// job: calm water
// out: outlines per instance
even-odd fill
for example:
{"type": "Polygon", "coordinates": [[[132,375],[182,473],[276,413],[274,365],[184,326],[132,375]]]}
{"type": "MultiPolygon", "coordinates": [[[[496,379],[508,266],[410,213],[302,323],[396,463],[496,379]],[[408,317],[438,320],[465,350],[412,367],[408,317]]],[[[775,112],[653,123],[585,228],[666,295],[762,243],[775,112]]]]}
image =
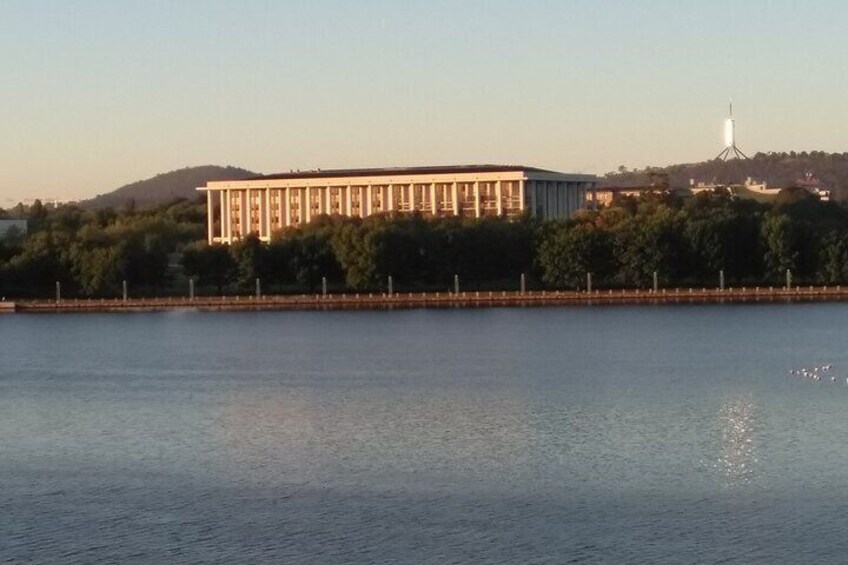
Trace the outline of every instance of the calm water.
{"type": "Polygon", "coordinates": [[[0,318],[0,562],[111,563],[841,563],[848,557],[848,305],[807,305],[610,307],[330,313],[192,313],[85,315],[9,315],[0,318]],[[789,368],[834,364],[821,383],[787,375],[789,368]]]}

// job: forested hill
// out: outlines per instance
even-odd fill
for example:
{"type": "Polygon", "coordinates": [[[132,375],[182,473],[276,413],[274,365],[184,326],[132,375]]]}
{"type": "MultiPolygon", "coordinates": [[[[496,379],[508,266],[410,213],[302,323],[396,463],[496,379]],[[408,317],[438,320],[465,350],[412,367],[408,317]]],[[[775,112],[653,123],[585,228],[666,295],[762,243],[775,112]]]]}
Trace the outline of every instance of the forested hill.
{"type": "Polygon", "coordinates": [[[257,173],[231,166],[225,167],[209,165],[205,166],[189,167],[157,175],[151,178],[128,184],[110,192],[80,203],[82,207],[95,209],[112,208],[122,208],[131,204],[143,208],[172,201],[178,198],[195,199],[198,195],[196,188],[214,180],[236,180],[257,176],[257,173]]]}
{"type": "Polygon", "coordinates": [[[659,175],[667,175],[670,188],[688,188],[691,178],[697,182],[718,183],[741,183],[748,177],[758,180],[765,180],[770,186],[781,187],[791,186],[808,173],[815,175],[824,186],[832,191],[833,200],[848,201],[848,153],[827,153],[819,151],[812,152],[768,153],[756,153],[750,160],[709,161],[687,164],[678,164],[665,167],[650,167],[645,169],[629,171],[623,168],[618,171],[606,175],[602,184],[616,187],[643,186],[655,183],[659,175]]]}

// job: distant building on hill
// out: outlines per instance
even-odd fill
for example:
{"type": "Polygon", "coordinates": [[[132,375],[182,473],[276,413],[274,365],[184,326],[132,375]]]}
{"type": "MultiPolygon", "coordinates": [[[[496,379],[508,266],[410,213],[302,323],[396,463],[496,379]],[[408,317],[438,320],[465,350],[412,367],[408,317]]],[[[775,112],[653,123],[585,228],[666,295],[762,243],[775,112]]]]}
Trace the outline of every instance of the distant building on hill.
{"type": "Polygon", "coordinates": [[[750,177],[748,177],[742,186],[748,190],[758,194],[776,195],[780,192],[781,188],[777,187],[769,187],[765,180],[755,180],[750,177]]]}
{"type": "Polygon", "coordinates": [[[814,173],[808,172],[803,179],[797,179],[794,183],[794,185],[805,189],[811,193],[818,196],[822,200],[827,202],[830,198],[830,190],[824,186],[824,184],[818,179],[814,173]]]}
{"type": "Polygon", "coordinates": [[[27,220],[9,219],[0,219],[0,240],[4,240],[8,237],[19,236],[25,236],[27,233],[27,220]]]}
{"type": "Polygon", "coordinates": [[[638,197],[644,193],[653,192],[657,192],[659,189],[653,186],[639,186],[637,187],[599,187],[591,191],[587,198],[587,208],[594,210],[611,206],[616,199],[626,197],[638,197]]]}
{"type": "Polygon", "coordinates": [[[477,218],[488,216],[518,216],[527,212],[542,219],[567,218],[575,211],[586,206],[588,192],[594,189],[597,179],[594,175],[570,174],[523,166],[472,165],[460,166],[297,171],[242,180],[208,182],[206,186],[196,189],[207,193],[208,243],[232,243],[251,233],[257,234],[262,241],[269,241],[273,232],[289,227],[302,226],[321,214],[364,218],[379,213],[417,213],[431,217],[462,216],[477,218]]]}
{"type": "Polygon", "coordinates": [[[712,191],[718,189],[725,189],[734,194],[738,193],[740,189],[745,189],[751,192],[762,195],[776,196],[782,188],[776,187],[769,187],[767,182],[763,180],[759,180],[749,177],[742,183],[709,183],[700,181],[696,182],[693,178],[690,182],[690,190],[692,194],[697,194],[703,192],[712,191]]]}
{"type": "MultiPolygon", "coordinates": [[[[739,194],[743,189],[755,194],[770,196],[777,196],[784,187],[777,187],[769,186],[765,180],[757,180],[749,177],[742,183],[737,183],[721,184],[690,181],[690,191],[694,194],[701,192],[714,190],[718,188],[722,188],[730,190],[734,194],[739,194]]],[[[812,173],[807,173],[803,179],[796,180],[792,185],[806,190],[812,194],[819,197],[823,201],[828,201],[830,198],[830,190],[825,187],[812,173]]]]}

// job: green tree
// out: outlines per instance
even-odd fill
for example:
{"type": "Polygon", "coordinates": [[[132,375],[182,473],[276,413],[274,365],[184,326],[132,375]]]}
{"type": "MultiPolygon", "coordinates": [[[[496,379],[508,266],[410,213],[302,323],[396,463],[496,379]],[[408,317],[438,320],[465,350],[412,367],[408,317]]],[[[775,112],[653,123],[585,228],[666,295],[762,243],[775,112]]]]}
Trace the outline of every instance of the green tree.
{"type": "Polygon", "coordinates": [[[268,272],[268,254],[267,247],[259,239],[255,233],[250,233],[242,240],[231,246],[230,250],[235,266],[235,282],[242,289],[252,289],[256,279],[263,279],[268,272]]]}
{"type": "Polygon", "coordinates": [[[682,230],[675,211],[661,204],[655,209],[639,213],[618,224],[613,234],[613,252],[618,268],[618,280],[625,285],[649,286],[652,282],[653,272],[657,272],[660,282],[664,285],[678,276],[677,270],[684,245],[682,239],[682,230]]]}
{"type": "Polygon", "coordinates": [[[819,266],[816,275],[816,282],[826,284],[841,284],[848,281],[848,235],[835,231],[831,231],[823,237],[820,245],[818,261],[819,266]]]}
{"type": "Polygon", "coordinates": [[[219,245],[208,246],[205,242],[199,242],[188,246],[183,250],[182,259],[182,264],[186,275],[196,277],[200,285],[215,285],[218,295],[222,294],[225,286],[236,276],[236,264],[227,246],[219,245]]]}
{"type": "Polygon", "coordinates": [[[47,218],[47,212],[40,199],[36,199],[30,207],[28,215],[28,219],[32,224],[34,230],[47,218]]]}
{"type": "Polygon", "coordinates": [[[385,241],[385,225],[381,222],[372,221],[366,224],[358,222],[347,222],[336,230],[331,239],[332,250],[345,276],[345,281],[348,286],[357,289],[365,289],[377,283],[380,257],[383,253],[382,247],[385,241]]]}
{"type": "Polygon", "coordinates": [[[71,244],[70,239],[63,234],[50,231],[43,231],[34,234],[26,240],[18,253],[9,258],[7,266],[7,280],[8,292],[23,295],[44,295],[52,291],[56,280],[66,283],[72,283],[73,279],[67,252],[71,244]]]}
{"type": "Polygon", "coordinates": [[[75,279],[81,292],[89,296],[112,294],[117,293],[124,278],[127,264],[127,244],[123,243],[115,246],[105,247],[89,247],[77,246],[72,254],[72,268],[75,279]]]}
{"type": "Polygon", "coordinates": [[[291,263],[293,255],[293,242],[289,239],[284,239],[276,236],[267,247],[267,255],[265,276],[269,285],[280,287],[285,284],[293,283],[294,279],[291,268],[291,263]]]}
{"type": "Polygon", "coordinates": [[[764,254],[764,262],[766,266],[768,275],[774,279],[780,279],[787,269],[793,270],[798,259],[797,242],[797,237],[791,220],[788,216],[779,214],[767,214],[763,222],[762,231],[764,254]]]}
{"type": "Polygon", "coordinates": [[[316,289],[320,284],[323,277],[327,277],[328,281],[339,280],[341,269],[334,255],[328,234],[325,230],[309,230],[296,238],[292,247],[292,253],[291,268],[297,283],[310,290],[316,289]]]}
{"type": "Polygon", "coordinates": [[[161,289],[166,285],[169,279],[168,266],[168,247],[162,236],[156,233],[139,234],[126,240],[126,245],[124,250],[126,265],[123,273],[126,279],[134,285],[156,289],[161,289]]]}
{"type": "Polygon", "coordinates": [[[760,232],[761,206],[753,201],[741,201],[732,199],[729,193],[719,193],[714,194],[702,193],[690,199],[682,209],[683,233],[687,246],[685,259],[681,265],[681,275],[691,283],[714,284],[720,270],[724,270],[727,278],[741,281],[758,279],[762,276],[761,267],[760,232]]]}
{"type": "Polygon", "coordinates": [[[612,241],[609,234],[598,228],[591,222],[558,222],[543,237],[538,249],[538,261],[544,284],[556,287],[579,287],[585,285],[587,273],[592,273],[595,281],[600,282],[609,279],[613,271],[612,241]]]}

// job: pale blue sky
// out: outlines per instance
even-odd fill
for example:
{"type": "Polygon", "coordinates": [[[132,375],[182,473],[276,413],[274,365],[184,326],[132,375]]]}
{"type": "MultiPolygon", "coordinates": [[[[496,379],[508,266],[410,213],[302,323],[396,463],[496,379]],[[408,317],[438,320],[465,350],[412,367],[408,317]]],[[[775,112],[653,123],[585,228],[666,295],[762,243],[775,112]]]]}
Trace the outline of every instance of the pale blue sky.
{"type": "Polygon", "coordinates": [[[848,103],[848,4],[840,1],[493,0],[489,1],[315,0],[293,1],[147,1],[0,0],[0,124],[0,202],[35,197],[80,198],[183,166],[207,164],[234,165],[269,173],[291,169],[479,163],[519,163],[574,172],[603,173],[622,164],[632,167],[709,159],[722,149],[722,125],[729,95],[733,96],[739,146],[748,153],[773,150],[844,151],[848,103]]]}

